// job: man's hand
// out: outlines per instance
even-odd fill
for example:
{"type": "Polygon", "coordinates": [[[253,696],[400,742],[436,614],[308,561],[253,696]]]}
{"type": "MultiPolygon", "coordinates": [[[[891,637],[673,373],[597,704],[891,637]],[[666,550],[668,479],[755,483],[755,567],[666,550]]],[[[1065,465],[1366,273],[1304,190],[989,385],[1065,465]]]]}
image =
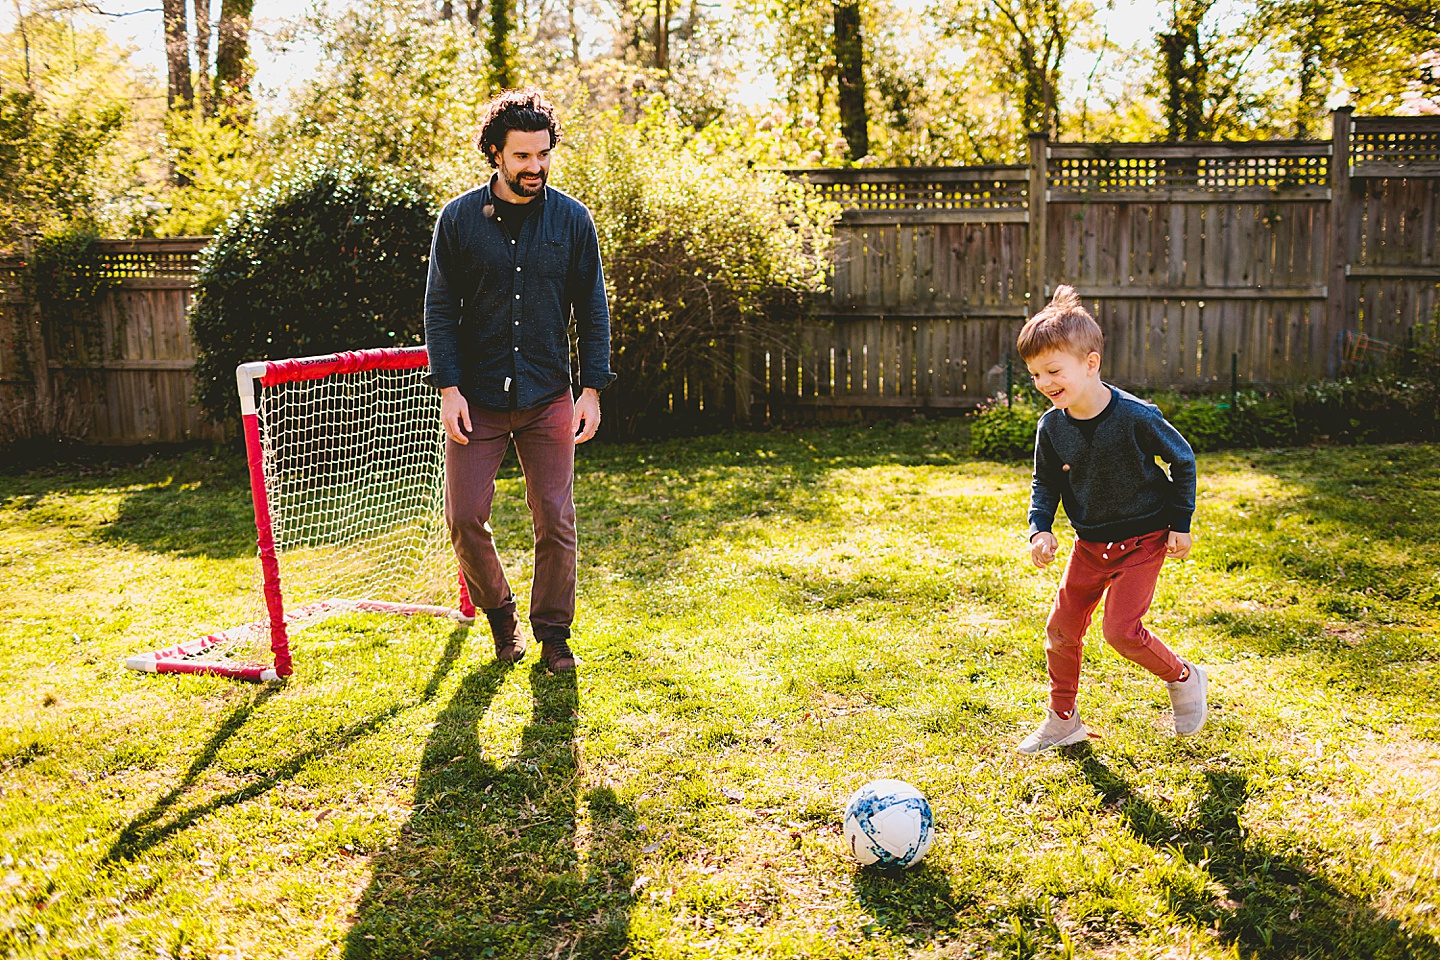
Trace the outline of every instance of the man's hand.
{"type": "Polygon", "coordinates": [[[1051,532],[1038,532],[1030,540],[1030,552],[1032,561],[1039,569],[1047,566],[1054,560],[1058,546],[1058,539],[1051,532]]]}
{"type": "Polygon", "coordinates": [[[463,430],[468,431],[472,428],[467,401],[457,387],[452,386],[441,389],[442,404],[441,409],[442,423],[446,433],[451,440],[462,445],[468,444],[468,438],[463,430]]]}
{"type": "Polygon", "coordinates": [[[575,435],[576,444],[583,443],[595,437],[600,421],[600,405],[598,391],[593,388],[584,388],[576,401],[572,421],[572,430],[575,435]]]}
{"type": "Polygon", "coordinates": [[[1168,534],[1166,553],[1167,557],[1177,559],[1183,559],[1189,554],[1192,544],[1191,534],[1172,531],[1168,534]]]}

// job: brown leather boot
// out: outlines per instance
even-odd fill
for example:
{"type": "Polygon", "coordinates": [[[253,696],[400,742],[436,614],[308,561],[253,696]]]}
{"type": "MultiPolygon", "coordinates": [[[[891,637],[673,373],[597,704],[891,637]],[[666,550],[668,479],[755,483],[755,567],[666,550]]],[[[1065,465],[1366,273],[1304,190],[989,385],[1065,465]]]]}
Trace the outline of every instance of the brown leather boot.
{"type": "Polygon", "coordinates": [[[483,610],[491,627],[496,659],[506,663],[515,663],[522,659],[526,651],[526,644],[519,631],[518,616],[513,596],[499,608],[483,610]]]}
{"type": "Polygon", "coordinates": [[[568,645],[567,638],[553,638],[542,640],[542,657],[547,667],[552,674],[566,673],[575,670],[576,660],[568,645]]]}

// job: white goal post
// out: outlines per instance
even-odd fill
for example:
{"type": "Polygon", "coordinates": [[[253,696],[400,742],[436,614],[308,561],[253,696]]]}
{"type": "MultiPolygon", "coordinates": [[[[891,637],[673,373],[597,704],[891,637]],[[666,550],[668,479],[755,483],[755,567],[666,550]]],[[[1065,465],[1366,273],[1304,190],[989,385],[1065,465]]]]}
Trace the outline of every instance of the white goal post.
{"type": "Polygon", "coordinates": [[[434,615],[470,624],[476,615],[458,571],[443,516],[444,440],[437,391],[427,384],[428,355],[424,346],[353,351],[314,357],[246,363],[236,369],[258,544],[257,615],[244,625],[126,659],[128,669],[153,673],[205,673],[258,682],[289,676],[293,671],[289,635],[302,627],[343,612],[369,612],[434,615]]]}

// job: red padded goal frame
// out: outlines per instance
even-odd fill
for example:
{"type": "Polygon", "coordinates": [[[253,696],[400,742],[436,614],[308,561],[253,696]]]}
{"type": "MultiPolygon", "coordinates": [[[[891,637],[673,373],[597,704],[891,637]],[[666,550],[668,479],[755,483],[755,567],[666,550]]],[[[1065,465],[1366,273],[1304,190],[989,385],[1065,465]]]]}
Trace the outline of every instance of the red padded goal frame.
{"type": "Polygon", "coordinates": [[[253,624],[129,658],[125,665],[135,671],[155,673],[204,673],[260,683],[293,675],[288,624],[328,612],[357,611],[454,616],[463,623],[472,621],[476,612],[461,573],[459,577],[458,609],[372,600],[329,600],[316,602],[286,613],[264,466],[264,456],[254,382],[258,381],[262,387],[374,370],[404,370],[428,367],[428,352],[425,346],[348,351],[311,357],[251,362],[239,365],[236,373],[267,619],[273,665],[199,662],[190,659],[233,639],[241,633],[266,626],[253,624]]]}

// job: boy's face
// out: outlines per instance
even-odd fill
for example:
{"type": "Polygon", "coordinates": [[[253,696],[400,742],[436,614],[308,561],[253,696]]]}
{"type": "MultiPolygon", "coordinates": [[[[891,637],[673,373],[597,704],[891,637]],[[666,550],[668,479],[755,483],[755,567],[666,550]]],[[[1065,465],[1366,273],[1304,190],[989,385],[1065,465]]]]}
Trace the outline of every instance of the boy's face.
{"type": "Polygon", "coordinates": [[[1099,392],[1101,385],[1099,374],[1101,356],[1093,351],[1082,358],[1069,351],[1051,350],[1033,357],[1026,364],[1036,388],[1049,399],[1056,408],[1065,410],[1081,399],[1092,398],[1099,392]]]}

